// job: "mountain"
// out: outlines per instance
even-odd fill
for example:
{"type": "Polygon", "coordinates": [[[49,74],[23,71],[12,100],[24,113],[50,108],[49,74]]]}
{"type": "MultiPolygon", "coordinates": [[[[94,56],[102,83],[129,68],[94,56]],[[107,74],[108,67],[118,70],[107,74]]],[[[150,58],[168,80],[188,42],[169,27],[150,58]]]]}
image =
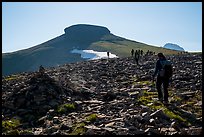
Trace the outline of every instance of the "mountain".
{"type": "Polygon", "coordinates": [[[101,26],[92,25],[84,24],[78,24],[65,28],[64,31],[65,33],[57,37],[38,45],[34,46],[30,48],[9,53],[3,53],[2,58],[2,75],[4,76],[17,73],[24,72],[34,71],[38,69],[41,64],[45,67],[53,67],[67,63],[71,63],[80,61],[84,61],[86,59],[81,58],[80,54],[70,52],[74,49],[88,49],[98,51],[108,51],[120,57],[125,57],[130,56],[131,49],[141,49],[145,52],[149,50],[155,52],[155,53],[162,52],[165,54],[177,54],[177,52],[172,50],[162,48],[126,39],[112,34],[108,28],[101,26]]]}
{"type": "Polygon", "coordinates": [[[170,49],[180,51],[185,51],[183,48],[176,44],[168,43],[166,43],[163,47],[167,49],[170,49]]]}
{"type": "Polygon", "coordinates": [[[152,76],[157,57],[153,55],[142,57],[139,62],[140,66],[136,64],[132,57],[115,58],[85,61],[74,63],[65,64],[58,67],[51,68],[47,68],[43,71],[28,73],[23,73],[2,78],[2,135],[201,135],[203,132],[202,114],[203,110],[202,99],[202,68],[202,54],[187,54],[185,53],[172,56],[165,56],[171,60],[174,67],[174,71],[169,88],[169,104],[165,105],[158,100],[158,96],[155,84],[152,80],[152,76]]]}

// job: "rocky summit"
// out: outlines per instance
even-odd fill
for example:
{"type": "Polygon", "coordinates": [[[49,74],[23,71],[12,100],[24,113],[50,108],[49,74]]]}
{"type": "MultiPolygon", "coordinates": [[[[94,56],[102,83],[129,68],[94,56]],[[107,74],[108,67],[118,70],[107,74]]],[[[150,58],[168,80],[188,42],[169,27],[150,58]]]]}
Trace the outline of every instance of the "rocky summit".
{"type": "Polygon", "coordinates": [[[67,64],[58,67],[42,68],[38,71],[29,73],[22,73],[5,77],[2,78],[2,135],[198,135],[202,134],[202,54],[195,54],[185,53],[166,57],[172,62],[173,68],[173,75],[169,89],[169,104],[164,104],[158,101],[157,94],[154,81],[152,81],[152,76],[157,58],[157,55],[151,55],[141,56],[138,66],[135,61],[132,57],[93,60],[67,64]]]}

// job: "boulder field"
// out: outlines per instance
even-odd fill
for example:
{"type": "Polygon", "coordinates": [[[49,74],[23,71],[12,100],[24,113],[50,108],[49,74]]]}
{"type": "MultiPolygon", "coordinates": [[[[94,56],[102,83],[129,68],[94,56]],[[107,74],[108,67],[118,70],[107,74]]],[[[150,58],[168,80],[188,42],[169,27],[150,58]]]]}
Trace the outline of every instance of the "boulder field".
{"type": "Polygon", "coordinates": [[[169,88],[169,104],[165,105],[158,101],[155,85],[155,81],[152,81],[152,76],[157,58],[157,55],[152,55],[142,56],[139,61],[139,65],[136,65],[135,59],[130,57],[124,58],[120,58],[102,59],[66,64],[56,67],[46,68],[42,71],[12,75],[2,78],[2,135],[198,135],[202,133],[202,54],[192,54],[186,53],[177,55],[167,56],[167,59],[171,60],[173,67],[173,76],[169,88]]]}

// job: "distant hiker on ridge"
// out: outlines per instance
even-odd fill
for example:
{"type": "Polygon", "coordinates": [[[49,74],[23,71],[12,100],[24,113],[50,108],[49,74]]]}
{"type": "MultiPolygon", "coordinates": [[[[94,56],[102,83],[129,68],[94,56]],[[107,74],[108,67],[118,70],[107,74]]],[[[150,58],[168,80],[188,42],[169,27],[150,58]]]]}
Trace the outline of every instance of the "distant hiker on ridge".
{"type": "Polygon", "coordinates": [[[43,66],[41,64],[39,68],[39,73],[42,74],[44,74],[45,70],[43,66]]]}
{"type": "Polygon", "coordinates": [[[107,52],[107,55],[109,59],[109,52],[107,52]]]}
{"type": "Polygon", "coordinates": [[[154,79],[154,78],[157,74],[156,86],[158,94],[158,99],[165,104],[169,103],[168,102],[168,89],[170,77],[172,77],[172,67],[171,62],[166,60],[165,56],[161,53],[158,53],[158,58],[159,58],[156,63],[156,66],[155,71],[153,75],[153,81],[154,79]],[[161,89],[161,85],[163,84],[164,93],[162,93],[161,89]]]}
{"type": "Polygon", "coordinates": [[[141,52],[139,49],[138,51],[139,57],[141,52]]]}
{"type": "Polygon", "coordinates": [[[141,50],[141,56],[143,56],[143,50],[141,50]]]}
{"type": "Polygon", "coordinates": [[[132,49],[131,52],[132,58],[134,54],[134,49],[132,49]]]}
{"type": "Polygon", "coordinates": [[[139,54],[137,49],[135,52],[135,60],[137,64],[138,65],[139,65],[138,60],[139,62],[139,54]]]}

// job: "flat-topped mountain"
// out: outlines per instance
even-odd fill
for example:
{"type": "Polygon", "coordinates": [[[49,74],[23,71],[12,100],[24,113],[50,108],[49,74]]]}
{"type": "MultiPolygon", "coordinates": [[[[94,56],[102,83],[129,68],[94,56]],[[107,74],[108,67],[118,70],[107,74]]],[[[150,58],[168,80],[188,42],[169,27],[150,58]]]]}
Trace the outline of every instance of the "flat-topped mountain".
{"type": "Polygon", "coordinates": [[[74,49],[83,50],[87,49],[98,51],[108,51],[120,57],[126,57],[130,55],[131,49],[141,49],[145,52],[149,50],[157,53],[162,52],[165,54],[177,54],[177,52],[171,50],[153,46],[138,42],[126,39],[112,34],[108,28],[100,26],[83,24],[78,24],[65,28],[65,33],[57,37],[36,46],[30,48],[9,53],[3,53],[2,58],[2,73],[4,76],[17,73],[24,72],[36,71],[41,64],[45,67],[55,67],[66,63],[70,63],[87,60],[83,58],[82,59],[80,54],[70,52],[74,49]]]}

